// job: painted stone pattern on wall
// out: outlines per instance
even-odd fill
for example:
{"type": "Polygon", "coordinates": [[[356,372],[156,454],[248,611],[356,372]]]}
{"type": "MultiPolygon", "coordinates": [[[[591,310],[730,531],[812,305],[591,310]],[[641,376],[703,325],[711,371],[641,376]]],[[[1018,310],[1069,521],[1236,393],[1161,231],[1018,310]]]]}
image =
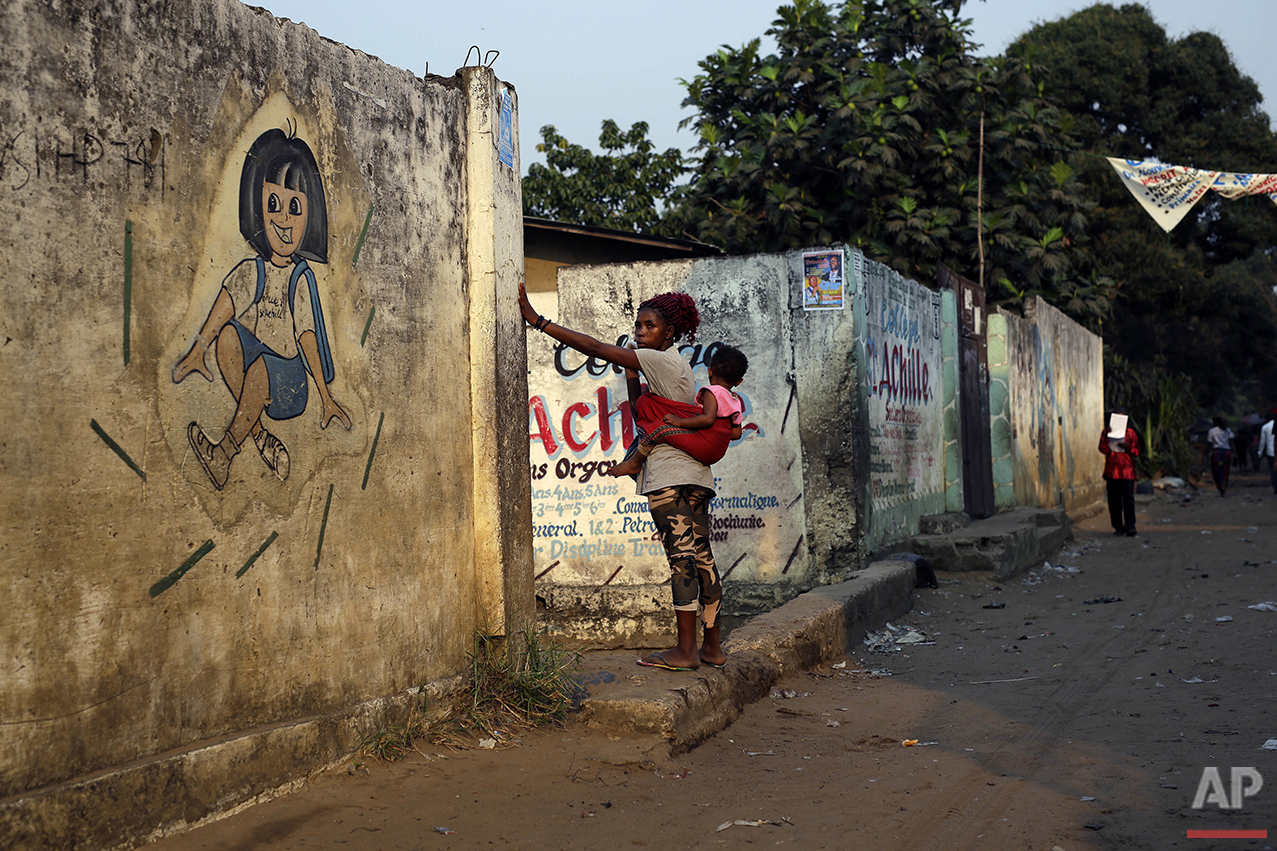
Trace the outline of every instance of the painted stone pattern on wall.
{"type": "Polygon", "coordinates": [[[873,262],[864,264],[866,324],[867,395],[870,429],[871,506],[882,509],[944,492],[941,294],[905,279],[887,267],[873,262]]]}

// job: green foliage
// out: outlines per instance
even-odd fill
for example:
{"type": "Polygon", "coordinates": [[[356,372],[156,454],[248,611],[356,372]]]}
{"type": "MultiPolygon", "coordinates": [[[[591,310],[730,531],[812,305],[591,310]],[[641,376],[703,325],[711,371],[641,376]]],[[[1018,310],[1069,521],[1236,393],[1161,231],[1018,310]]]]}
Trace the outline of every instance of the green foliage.
{"type": "MultiPolygon", "coordinates": [[[[1111,319],[1102,329],[1114,352],[1139,370],[1189,376],[1201,408],[1229,408],[1250,394],[1252,407],[1270,407],[1277,370],[1277,309],[1271,289],[1277,280],[1273,259],[1277,251],[1277,208],[1265,200],[1227,201],[1211,193],[1168,237],[1126,191],[1102,156],[1119,156],[1231,171],[1269,173],[1277,171],[1277,136],[1271,131],[1257,86],[1234,67],[1225,45],[1212,33],[1195,33],[1171,40],[1144,5],[1097,5],[1028,31],[1008,52],[1044,78],[1046,95],[1078,117],[1073,129],[1089,154],[1078,163],[1080,188],[1090,206],[1095,262],[1119,287],[1111,319]]],[[[1109,373],[1105,382],[1110,385],[1120,378],[1109,373]]]]}
{"type": "Polygon", "coordinates": [[[599,142],[604,153],[597,154],[560,136],[552,125],[541,128],[542,141],[536,149],[546,154],[546,165],[532,164],[522,182],[524,214],[566,222],[642,232],[653,232],[659,229],[661,217],[659,208],[674,193],[676,185],[688,172],[682,152],[674,147],[658,154],[647,137],[648,125],[642,122],[635,123],[628,132],[622,132],[613,120],[603,121],[599,142]]]}
{"type": "Polygon", "coordinates": [[[1137,470],[1143,477],[1154,478],[1172,474],[1185,478],[1189,477],[1196,455],[1189,441],[1189,430],[1197,418],[1198,409],[1192,381],[1181,374],[1161,372],[1131,363],[1105,346],[1105,394],[1106,408],[1125,407],[1130,412],[1131,423],[1140,437],[1140,454],[1135,460],[1137,470]]]}
{"type": "Polygon", "coordinates": [[[1112,284],[1096,272],[1087,254],[1087,208],[1075,168],[1056,149],[1071,147],[1071,118],[1042,97],[1026,63],[1016,58],[974,58],[968,22],[959,18],[962,0],[854,0],[835,6],[816,0],[798,0],[781,8],[771,30],[779,50],[762,56],[759,39],[736,49],[724,47],[700,63],[701,73],[685,85],[702,156],[683,204],[669,215],[669,227],[737,252],[772,251],[843,241],[918,280],[931,281],[940,261],[974,278],[978,273],[977,209],[982,201],[985,279],[1006,284],[992,289],[994,301],[1039,294],[1095,325],[1105,316],[1112,284]],[[984,130],[983,192],[979,183],[981,116],[984,130]]]}

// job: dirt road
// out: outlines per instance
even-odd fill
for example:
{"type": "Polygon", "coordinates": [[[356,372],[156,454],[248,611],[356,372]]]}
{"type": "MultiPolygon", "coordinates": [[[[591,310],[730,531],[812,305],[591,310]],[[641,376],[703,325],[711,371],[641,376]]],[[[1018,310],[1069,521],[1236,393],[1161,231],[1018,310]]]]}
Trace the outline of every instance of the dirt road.
{"type": "MultiPolygon", "coordinates": [[[[1277,750],[1261,749],[1277,732],[1277,613],[1248,607],[1277,600],[1277,502],[1264,477],[1239,478],[1225,500],[1204,491],[1188,501],[1162,496],[1139,506],[1139,537],[1113,537],[1104,514],[1080,524],[1076,543],[1045,566],[1000,583],[982,574],[942,574],[939,590],[918,590],[914,610],[882,635],[889,653],[858,647],[842,665],[792,678],[709,742],[655,771],[589,758],[633,745],[572,727],[527,735],[519,746],[500,751],[426,749],[423,757],[322,778],[300,792],[149,847],[167,849],[708,848],[786,845],[806,849],[1124,849],[1277,848],[1277,750]],[[1267,783],[1231,810],[1232,767],[1254,767],[1267,783]],[[1268,831],[1269,839],[1189,838],[1189,831],[1268,831]],[[1192,808],[1206,767],[1220,769],[1201,809],[1192,808]]],[[[1253,791],[1253,775],[1242,773],[1238,793],[1253,791]]],[[[634,676],[690,676],[635,668],[634,676]]]]}

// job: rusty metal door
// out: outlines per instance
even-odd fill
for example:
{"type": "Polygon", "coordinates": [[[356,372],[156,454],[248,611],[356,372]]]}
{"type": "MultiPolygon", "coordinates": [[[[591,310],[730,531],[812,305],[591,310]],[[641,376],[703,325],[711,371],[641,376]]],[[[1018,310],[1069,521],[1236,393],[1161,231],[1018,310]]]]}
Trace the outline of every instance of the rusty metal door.
{"type": "Polygon", "coordinates": [[[953,289],[957,297],[959,325],[958,343],[961,443],[965,512],[972,517],[987,517],[995,513],[994,490],[991,457],[990,409],[988,379],[985,293],[979,284],[954,273],[941,264],[938,275],[939,287],[953,289]]]}

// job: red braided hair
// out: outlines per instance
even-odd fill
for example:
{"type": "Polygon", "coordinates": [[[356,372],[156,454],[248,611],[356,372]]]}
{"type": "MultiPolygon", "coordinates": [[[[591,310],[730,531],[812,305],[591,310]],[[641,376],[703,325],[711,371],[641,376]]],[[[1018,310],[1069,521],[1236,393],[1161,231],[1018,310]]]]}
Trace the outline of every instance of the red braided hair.
{"type": "Polygon", "coordinates": [[[675,342],[686,335],[688,342],[693,342],[700,323],[700,315],[694,299],[685,293],[675,293],[671,292],[657,295],[642,302],[639,306],[639,310],[650,309],[661,315],[673,330],[675,342]]]}

